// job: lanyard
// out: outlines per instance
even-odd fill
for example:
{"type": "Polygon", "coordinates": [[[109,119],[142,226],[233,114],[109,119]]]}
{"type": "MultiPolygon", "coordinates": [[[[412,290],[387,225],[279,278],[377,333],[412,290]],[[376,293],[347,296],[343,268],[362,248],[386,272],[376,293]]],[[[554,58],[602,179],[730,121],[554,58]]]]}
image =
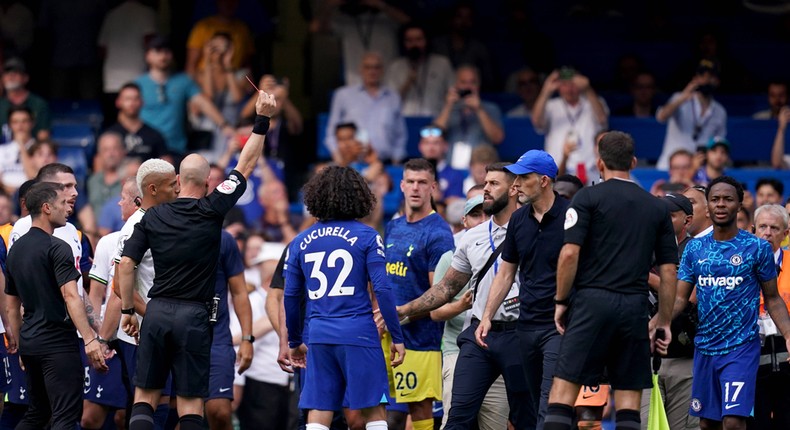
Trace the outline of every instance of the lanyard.
{"type": "Polygon", "coordinates": [[[697,105],[699,102],[696,97],[692,99],[692,117],[694,125],[694,131],[692,137],[695,142],[700,135],[702,129],[707,123],[713,115],[711,110],[712,108],[712,104],[708,109],[708,116],[703,119],[702,108],[700,104],[700,114],[697,118],[697,105]]]}
{"type": "Polygon", "coordinates": [[[575,124],[579,119],[583,112],[583,108],[584,106],[580,99],[579,104],[579,108],[575,115],[571,115],[569,107],[567,103],[563,99],[563,105],[566,117],[571,125],[571,129],[572,127],[575,131],[575,124]]]}
{"type": "Polygon", "coordinates": [[[356,28],[362,44],[365,51],[369,51],[373,31],[374,27],[374,22],[376,18],[376,15],[372,13],[368,13],[368,17],[367,22],[363,22],[363,18],[359,15],[354,17],[356,28]]]}
{"type": "MultiPolygon", "coordinates": [[[[489,235],[489,242],[492,253],[496,251],[496,247],[493,240],[492,231],[493,222],[491,218],[489,221],[488,231],[489,235]]],[[[496,275],[498,271],[498,262],[496,259],[494,262],[494,274],[496,275]]]]}

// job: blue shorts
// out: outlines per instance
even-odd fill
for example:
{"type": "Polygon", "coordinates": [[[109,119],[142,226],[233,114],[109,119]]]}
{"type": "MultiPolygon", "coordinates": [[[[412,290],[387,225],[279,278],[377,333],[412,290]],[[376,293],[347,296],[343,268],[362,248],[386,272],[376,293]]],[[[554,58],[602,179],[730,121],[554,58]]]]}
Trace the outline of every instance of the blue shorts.
{"type": "Polygon", "coordinates": [[[120,357],[116,355],[105,362],[110,369],[105,373],[98,371],[91,366],[88,367],[84,390],[84,399],[93,403],[113,408],[121,409],[126,407],[127,397],[127,392],[122,379],[122,366],[120,357]]]}
{"type": "Polygon", "coordinates": [[[19,354],[8,354],[4,359],[5,381],[8,387],[6,392],[5,401],[20,405],[28,405],[28,398],[26,376],[25,372],[21,368],[19,364],[19,354]]]}
{"type": "Polygon", "coordinates": [[[209,394],[206,400],[215,399],[228,399],[233,400],[233,388],[236,354],[232,345],[212,345],[211,350],[209,382],[209,394]]]}
{"type": "Polygon", "coordinates": [[[720,421],[726,416],[748,417],[753,415],[753,409],[755,398],[755,388],[760,352],[760,340],[756,339],[727,354],[713,356],[695,353],[694,357],[692,391],[692,398],[690,408],[690,414],[697,417],[720,421]]]}
{"type": "MultiPolygon", "coordinates": [[[[123,382],[124,384],[128,384],[129,390],[127,394],[133,398],[134,396],[134,386],[132,382],[134,379],[134,373],[136,368],[137,346],[123,341],[118,341],[119,346],[119,350],[118,352],[125,365],[127,374],[129,379],[123,382]]],[[[169,375],[166,382],[165,387],[162,391],[162,396],[172,396],[173,392],[172,375],[169,375]]]]}
{"type": "MultiPolygon", "coordinates": [[[[8,374],[4,372],[5,378],[0,378],[0,393],[6,393],[10,387],[10,378],[8,374]]],[[[0,358],[2,361],[4,368],[5,372],[5,362],[7,359],[8,354],[5,342],[0,342],[0,358]]]]}
{"type": "Polygon", "coordinates": [[[312,409],[328,411],[336,411],[346,406],[353,410],[374,407],[382,403],[389,389],[386,368],[381,348],[344,345],[312,344],[308,350],[304,386],[299,404],[300,409],[312,409]]]}

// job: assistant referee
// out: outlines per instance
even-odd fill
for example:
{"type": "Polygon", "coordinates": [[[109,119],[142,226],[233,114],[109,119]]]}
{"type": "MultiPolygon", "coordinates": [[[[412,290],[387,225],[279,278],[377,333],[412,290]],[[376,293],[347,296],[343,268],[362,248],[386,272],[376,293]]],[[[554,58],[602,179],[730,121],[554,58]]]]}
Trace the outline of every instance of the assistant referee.
{"type": "MultiPolygon", "coordinates": [[[[212,338],[212,303],[223,219],[244,192],[249,178],[262,152],[270,117],[277,107],[273,96],[260,90],[256,104],[257,116],[252,134],[241,152],[237,166],[213,192],[207,196],[210,166],[202,156],[191,154],[181,162],[179,180],[181,191],[178,200],[151,208],[136,226],[134,232],[125,244],[117,276],[122,302],[122,327],[126,333],[139,338],[137,365],[134,379],[135,395],[129,426],[130,430],[153,430],[153,412],[170,371],[173,377],[181,430],[202,429],[203,399],[208,396],[210,353],[212,338]],[[151,299],[147,306],[145,323],[140,331],[134,307],[134,268],[149,248],[152,254],[155,272],[154,283],[148,294],[151,299]]],[[[255,341],[251,333],[242,333],[242,340],[255,341]]]]}

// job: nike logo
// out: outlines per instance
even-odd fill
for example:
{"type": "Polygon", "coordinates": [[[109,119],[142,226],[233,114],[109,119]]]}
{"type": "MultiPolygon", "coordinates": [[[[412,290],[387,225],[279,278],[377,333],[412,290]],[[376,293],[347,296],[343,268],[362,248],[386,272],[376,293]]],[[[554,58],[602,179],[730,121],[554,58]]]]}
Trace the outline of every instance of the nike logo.
{"type": "Polygon", "coordinates": [[[477,242],[476,241],[475,246],[480,246],[486,243],[486,241],[479,241],[481,242],[477,242]]]}
{"type": "Polygon", "coordinates": [[[707,259],[698,259],[698,264],[701,264],[707,261],[709,259],[705,258],[707,259]]]}
{"type": "Polygon", "coordinates": [[[728,410],[738,406],[740,406],[740,404],[728,404],[730,405],[725,405],[725,409],[728,410]]]}
{"type": "Polygon", "coordinates": [[[229,391],[232,388],[219,388],[219,392],[222,393],[229,391]]]}
{"type": "Polygon", "coordinates": [[[583,393],[582,398],[585,399],[591,398],[595,396],[595,394],[592,394],[588,395],[584,394],[583,393]]]}
{"type": "Polygon", "coordinates": [[[394,244],[394,243],[389,243],[391,244],[387,244],[386,247],[386,248],[390,248],[395,245],[394,244]]]}

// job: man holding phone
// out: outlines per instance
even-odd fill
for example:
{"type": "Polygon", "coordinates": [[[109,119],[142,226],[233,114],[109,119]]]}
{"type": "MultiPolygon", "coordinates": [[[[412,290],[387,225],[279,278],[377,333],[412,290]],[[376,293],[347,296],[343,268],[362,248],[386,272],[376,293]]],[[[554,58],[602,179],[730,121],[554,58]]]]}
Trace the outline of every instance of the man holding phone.
{"type": "Polygon", "coordinates": [[[534,106],[531,119],[537,133],[545,135],[545,150],[556,160],[562,160],[565,145],[573,148],[567,159],[567,173],[575,175],[585,183],[599,178],[591,174],[595,169],[596,154],[595,149],[596,135],[608,125],[609,110],[604,100],[598,96],[590,84],[589,79],[570,67],[563,67],[548,76],[534,106]],[[559,97],[551,98],[555,91],[559,93],[559,97]]]}
{"type": "Polygon", "coordinates": [[[434,119],[433,124],[446,131],[446,139],[451,145],[449,159],[452,167],[459,169],[467,169],[471,158],[472,149],[481,144],[487,143],[497,145],[504,141],[504,131],[501,112],[495,104],[487,102],[481,100],[479,92],[480,85],[479,72],[474,66],[467,65],[457,68],[455,85],[448,90],[444,106],[438,116],[434,119]]]}
{"type": "Polygon", "coordinates": [[[698,66],[695,75],[683,91],[675,93],[665,105],[659,108],[656,114],[656,119],[662,123],[667,122],[667,130],[663,150],[657,164],[658,169],[667,170],[669,166],[669,157],[679,149],[685,149],[691,152],[700,147],[704,148],[710,139],[715,136],[726,137],[726,131],[727,113],[723,106],[713,99],[713,95],[720,82],[717,64],[709,60],[701,60],[698,66]]]}

